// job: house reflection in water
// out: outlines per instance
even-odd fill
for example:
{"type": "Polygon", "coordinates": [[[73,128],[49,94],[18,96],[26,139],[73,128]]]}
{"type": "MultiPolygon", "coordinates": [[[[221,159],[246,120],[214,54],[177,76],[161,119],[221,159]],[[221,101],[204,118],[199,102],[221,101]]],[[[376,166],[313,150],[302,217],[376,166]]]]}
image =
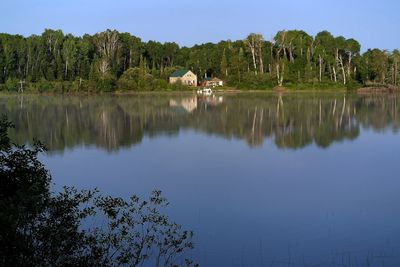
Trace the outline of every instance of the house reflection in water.
{"type": "Polygon", "coordinates": [[[197,110],[197,96],[193,96],[193,97],[184,98],[179,100],[171,99],[170,99],[169,103],[170,107],[182,108],[189,113],[193,112],[196,108],[197,110]]]}
{"type": "Polygon", "coordinates": [[[199,102],[204,105],[205,108],[207,109],[208,106],[217,106],[223,103],[224,99],[223,96],[220,96],[212,95],[210,96],[204,96],[200,97],[199,102]]]}

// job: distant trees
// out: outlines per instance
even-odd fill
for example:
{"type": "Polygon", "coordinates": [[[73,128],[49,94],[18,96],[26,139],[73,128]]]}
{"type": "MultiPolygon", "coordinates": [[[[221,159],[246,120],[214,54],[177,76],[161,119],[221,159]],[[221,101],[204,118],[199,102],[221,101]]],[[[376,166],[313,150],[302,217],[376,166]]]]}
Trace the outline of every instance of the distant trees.
{"type": "Polygon", "coordinates": [[[391,66],[390,71],[391,83],[396,86],[398,85],[399,75],[399,71],[400,55],[400,51],[396,49],[396,50],[393,51],[391,55],[389,55],[389,61],[390,59],[389,65],[391,66]]]}
{"type": "Polygon", "coordinates": [[[108,30],[91,35],[76,37],[70,34],[64,35],[62,31],[46,29],[41,36],[34,35],[27,37],[18,35],[0,34],[0,85],[3,89],[17,90],[18,81],[26,81],[26,87],[35,89],[54,87],[54,83],[62,83],[63,90],[114,90],[118,88],[118,79],[130,68],[142,68],[155,79],[167,80],[168,75],[174,70],[180,68],[191,69],[200,77],[220,76],[226,78],[228,86],[244,88],[271,88],[276,85],[284,85],[289,87],[308,86],[320,88],[329,87],[338,87],[349,88],[362,85],[375,84],[399,84],[399,50],[391,52],[372,49],[360,55],[360,44],[354,39],[347,39],[341,36],[336,37],[327,31],[322,31],[314,37],[301,30],[279,31],[271,41],[265,40],[261,34],[251,33],[244,40],[232,41],[222,41],[218,43],[207,43],[190,47],[180,47],[174,42],[161,43],[155,41],[143,42],[140,38],[113,30],[108,30]]]}

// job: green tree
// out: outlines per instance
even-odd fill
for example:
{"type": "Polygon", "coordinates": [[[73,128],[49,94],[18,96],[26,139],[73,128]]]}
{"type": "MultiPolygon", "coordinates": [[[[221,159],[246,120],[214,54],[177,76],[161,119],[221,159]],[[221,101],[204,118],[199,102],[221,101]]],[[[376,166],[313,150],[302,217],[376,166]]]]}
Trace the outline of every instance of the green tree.
{"type": "Polygon", "coordinates": [[[65,63],[65,68],[64,79],[68,80],[68,71],[74,71],[76,61],[77,49],[75,41],[73,36],[69,35],[65,41],[64,40],[62,51],[61,51],[63,59],[65,63]]]}
{"type": "Polygon", "coordinates": [[[331,33],[327,31],[322,31],[317,34],[315,38],[316,46],[315,54],[316,54],[318,58],[319,78],[320,82],[322,81],[323,75],[327,71],[323,71],[327,69],[330,80],[335,82],[337,81],[336,62],[334,54],[335,48],[335,40],[331,33]],[[325,63],[326,68],[323,67],[325,63]]]}
{"type": "Polygon", "coordinates": [[[64,36],[62,30],[56,30],[46,29],[42,34],[41,38],[44,45],[46,61],[43,67],[44,68],[45,78],[50,81],[60,78],[61,79],[64,75],[64,67],[62,63],[61,54],[61,50],[63,42],[64,36]]]}
{"type": "Polygon", "coordinates": [[[261,75],[264,71],[264,67],[262,55],[262,50],[264,39],[262,35],[260,34],[250,33],[244,41],[246,45],[246,46],[250,52],[251,53],[254,71],[254,72],[257,76],[258,70],[261,75]]]}
{"type": "Polygon", "coordinates": [[[109,72],[113,75],[117,75],[118,69],[118,51],[121,45],[119,38],[119,33],[115,30],[111,30],[109,29],[103,32],[96,33],[93,38],[94,44],[97,50],[98,56],[100,59],[98,62],[101,73],[105,74],[105,73],[109,72]]]}
{"type": "Polygon", "coordinates": [[[220,69],[221,69],[221,74],[224,76],[222,77],[227,77],[228,75],[228,64],[225,52],[225,48],[223,54],[223,56],[222,57],[220,69]]]}
{"type": "Polygon", "coordinates": [[[390,82],[394,85],[397,86],[397,85],[399,81],[399,71],[400,55],[400,51],[396,49],[395,49],[390,56],[390,66],[391,64],[390,73],[391,78],[390,82]]]}
{"type": "Polygon", "coordinates": [[[131,68],[125,71],[121,77],[119,79],[117,83],[118,88],[122,90],[139,90],[139,81],[141,78],[141,72],[140,68],[135,67],[137,68],[131,68]]]}
{"type": "Polygon", "coordinates": [[[386,53],[378,49],[374,49],[372,50],[368,50],[363,56],[364,60],[365,60],[368,73],[367,78],[370,81],[377,83],[383,84],[385,83],[387,68],[388,58],[386,53]]]}

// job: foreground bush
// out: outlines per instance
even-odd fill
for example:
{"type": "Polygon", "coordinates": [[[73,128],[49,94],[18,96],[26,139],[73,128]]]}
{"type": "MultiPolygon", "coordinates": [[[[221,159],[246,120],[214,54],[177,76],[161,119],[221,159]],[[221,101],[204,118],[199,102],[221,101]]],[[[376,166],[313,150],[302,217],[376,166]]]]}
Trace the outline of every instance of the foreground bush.
{"type": "Polygon", "coordinates": [[[38,143],[31,149],[24,146],[13,145],[7,135],[7,129],[13,125],[3,118],[0,122],[0,266],[136,266],[147,264],[154,266],[172,266],[193,265],[192,261],[184,257],[186,251],[192,249],[192,232],[183,230],[181,226],[171,221],[160,211],[169,204],[159,191],[154,191],[146,201],[136,196],[132,196],[129,200],[100,195],[97,190],[83,191],[65,187],[63,191],[58,193],[50,193],[51,176],[42,163],[37,159],[38,153],[43,152],[43,146],[38,143]]]}

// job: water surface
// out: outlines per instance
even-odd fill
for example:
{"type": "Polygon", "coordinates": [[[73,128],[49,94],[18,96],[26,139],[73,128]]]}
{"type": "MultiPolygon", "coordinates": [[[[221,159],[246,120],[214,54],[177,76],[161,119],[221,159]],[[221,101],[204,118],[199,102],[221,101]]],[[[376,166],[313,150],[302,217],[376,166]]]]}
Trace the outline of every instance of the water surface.
{"type": "Polygon", "coordinates": [[[42,158],[54,177],[55,191],[65,184],[89,189],[97,186],[103,193],[118,196],[147,195],[154,189],[160,189],[172,204],[168,211],[171,218],[195,232],[196,248],[192,256],[203,266],[400,266],[400,186],[398,156],[400,145],[398,132],[400,121],[399,96],[391,95],[308,94],[230,94],[204,98],[189,94],[149,94],[126,96],[0,96],[0,113],[6,113],[17,127],[10,133],[15,142],[31,144],[34,138],[44,141],[50,151],[42,158]]]}

